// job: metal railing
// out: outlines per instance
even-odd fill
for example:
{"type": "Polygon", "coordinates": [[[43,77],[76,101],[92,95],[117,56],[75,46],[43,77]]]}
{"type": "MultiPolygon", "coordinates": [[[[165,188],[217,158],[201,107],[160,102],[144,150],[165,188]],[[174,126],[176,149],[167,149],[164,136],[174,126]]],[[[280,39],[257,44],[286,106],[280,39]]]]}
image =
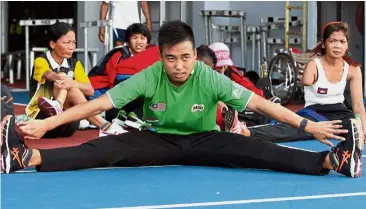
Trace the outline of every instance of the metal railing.
{"type": "Polygon", "coordinates": [[[25,28],[25,56],[26,76],[26,89],[29,90],[30,88],[29,78],[30,76],[30,62],[29,58],[30,54],[29,45],[29,27],[41,26],[52,25],[57,22],[64,22],[69,24],[73,24],[73,19],[36,19],[32,20],[20,20],[20,26],[24,26],[25,28]]]}
{"type": "Polygon", "coordinates": [[[212,43],[212,17],[222,17],[235,18],[239,18],[240,20],[240,37],[242,60],[242,67],[246,68],[247,62],[247,41],[246,36],[247,38],[247,32],[246,15],[244,11],[222,10],[202,10],[201,13],[205,20],[205,25],[206,31],[205,29],[206,44],[208,45],[212,43]]]}
{"type": "Polygon", "coordinates": [[[21,69],[25,51],[23,50],[17,50],[19,51],[14,51],[6,53],[1,54],[1,58],[2,62],[1,63],[3,64],[1,72],[1,78],[4,78],[6,73],[8,74],[9,83],[12,84],[14,84],[14,66],[16,62],[17,75],[16,73],[16,76],[17,80],[21,80],[21,74],[22,76],[21,69]]]}
{"type": "Polygon", "coordinates": [[[87,60],[88,52],[88,28],[98,27],[105,27],[107,33],[105,34],[104,43],[105,49],[104,53],[106,54],[109,51],[113,49],[113,35],[112,20],[99,20],[95,21],[89,21],[80,23],[80,28],[84,28],[84,68],[87,73],[89,72],[88,64],[87,60]],[[107,35],[108,33],[109,35],[109,36],[107,35]]]}

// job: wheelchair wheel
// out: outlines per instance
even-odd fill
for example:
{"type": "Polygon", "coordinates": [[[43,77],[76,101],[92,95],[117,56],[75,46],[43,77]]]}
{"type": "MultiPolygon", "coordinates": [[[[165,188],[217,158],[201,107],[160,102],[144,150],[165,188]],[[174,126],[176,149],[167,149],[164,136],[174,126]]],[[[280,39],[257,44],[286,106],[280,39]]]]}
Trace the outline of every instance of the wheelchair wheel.
{"type": "Polygon", "coordinates": [[[272,94],[280,98],[281,100],[281,104],[284,105],[290,102],[293,98],[296,91],[297,83],[297,72],[292,59],[288,54],[277,54],[271,61],[269,65],[269,77],[271,85],[272,90],[272,94]]]}

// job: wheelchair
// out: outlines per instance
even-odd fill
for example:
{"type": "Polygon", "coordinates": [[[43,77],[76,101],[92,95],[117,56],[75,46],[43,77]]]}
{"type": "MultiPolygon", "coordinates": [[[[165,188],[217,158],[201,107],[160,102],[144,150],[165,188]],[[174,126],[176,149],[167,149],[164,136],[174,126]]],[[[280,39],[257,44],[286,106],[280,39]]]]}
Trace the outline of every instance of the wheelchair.
{"type": "Polygon", "coordinates": [[[275,53],[273,59],[270,61],[268,69],[269,72],[268,75],[271,85],[273,95],[278,96],[281,100],[281,104],[286,105],[296,97],[297,100],[303,100],[304,96],[304,92],[301,80],[304,70],[305,66],[309,61],[313,59],[310,53],[302,53],[298,54],[294,53],[290,50],[282,49],[278,49],[275,53]]]}

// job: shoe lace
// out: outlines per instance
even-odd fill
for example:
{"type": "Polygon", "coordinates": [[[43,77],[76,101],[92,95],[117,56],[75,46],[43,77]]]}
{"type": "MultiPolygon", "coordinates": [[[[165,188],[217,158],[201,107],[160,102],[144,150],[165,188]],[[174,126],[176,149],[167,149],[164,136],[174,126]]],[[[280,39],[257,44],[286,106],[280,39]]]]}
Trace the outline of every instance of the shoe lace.
{"type": "Polygon", "coordinates": [[[54,104],[52,104],[54,108],[58,114],[62,112],[63,112],[62,106],[61,105],[58,101],[54,100],[50,101],[53,103],[54,104]]]}
{"type": "Polygon", "coordinates": [[[337,167],[337,171],[340,171],[343,167],[345,163],[347,164],[350,162],[348,161],[351,157],[351,155],[348,150],[347,151],[343,151],[342,154],[342,159],[341,164],[340,162],[338,169],[337,167]]]}
{"type": "Polygon", "coordinates": [[[11,151],[11,155],[13,156],[13,160],[16,160],[20,166],[20,167],[24,168],[22,167],[25,167],[22,161],[19,156],[19,150],[20,149],[16,148],[13,147],[11,151]]]}

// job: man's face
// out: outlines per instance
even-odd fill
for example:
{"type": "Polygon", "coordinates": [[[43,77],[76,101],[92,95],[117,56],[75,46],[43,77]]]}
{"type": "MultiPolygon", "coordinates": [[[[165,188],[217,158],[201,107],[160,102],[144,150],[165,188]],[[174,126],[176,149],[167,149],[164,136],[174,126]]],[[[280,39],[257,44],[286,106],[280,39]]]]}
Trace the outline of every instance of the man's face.
{"type": "Polygon", "coordinates": [[[161,56],[164,67],[164,69],[168,76],[171,83],[176,86],[180,86],[185,83],[188,79],[194,67],[195,62],[196,58],[196,50],[193,46],[192,41],[185,41],[170,47],[163,47],[161,56]]]}
{"type": "Polygon", "coordinates": [[[141,34],[134,34],[130,37],[129,42],[129,46],[133,54],[136,54],[145,50],[148,44],[147,41],[148,43],[147,37],[141,34]]]}

